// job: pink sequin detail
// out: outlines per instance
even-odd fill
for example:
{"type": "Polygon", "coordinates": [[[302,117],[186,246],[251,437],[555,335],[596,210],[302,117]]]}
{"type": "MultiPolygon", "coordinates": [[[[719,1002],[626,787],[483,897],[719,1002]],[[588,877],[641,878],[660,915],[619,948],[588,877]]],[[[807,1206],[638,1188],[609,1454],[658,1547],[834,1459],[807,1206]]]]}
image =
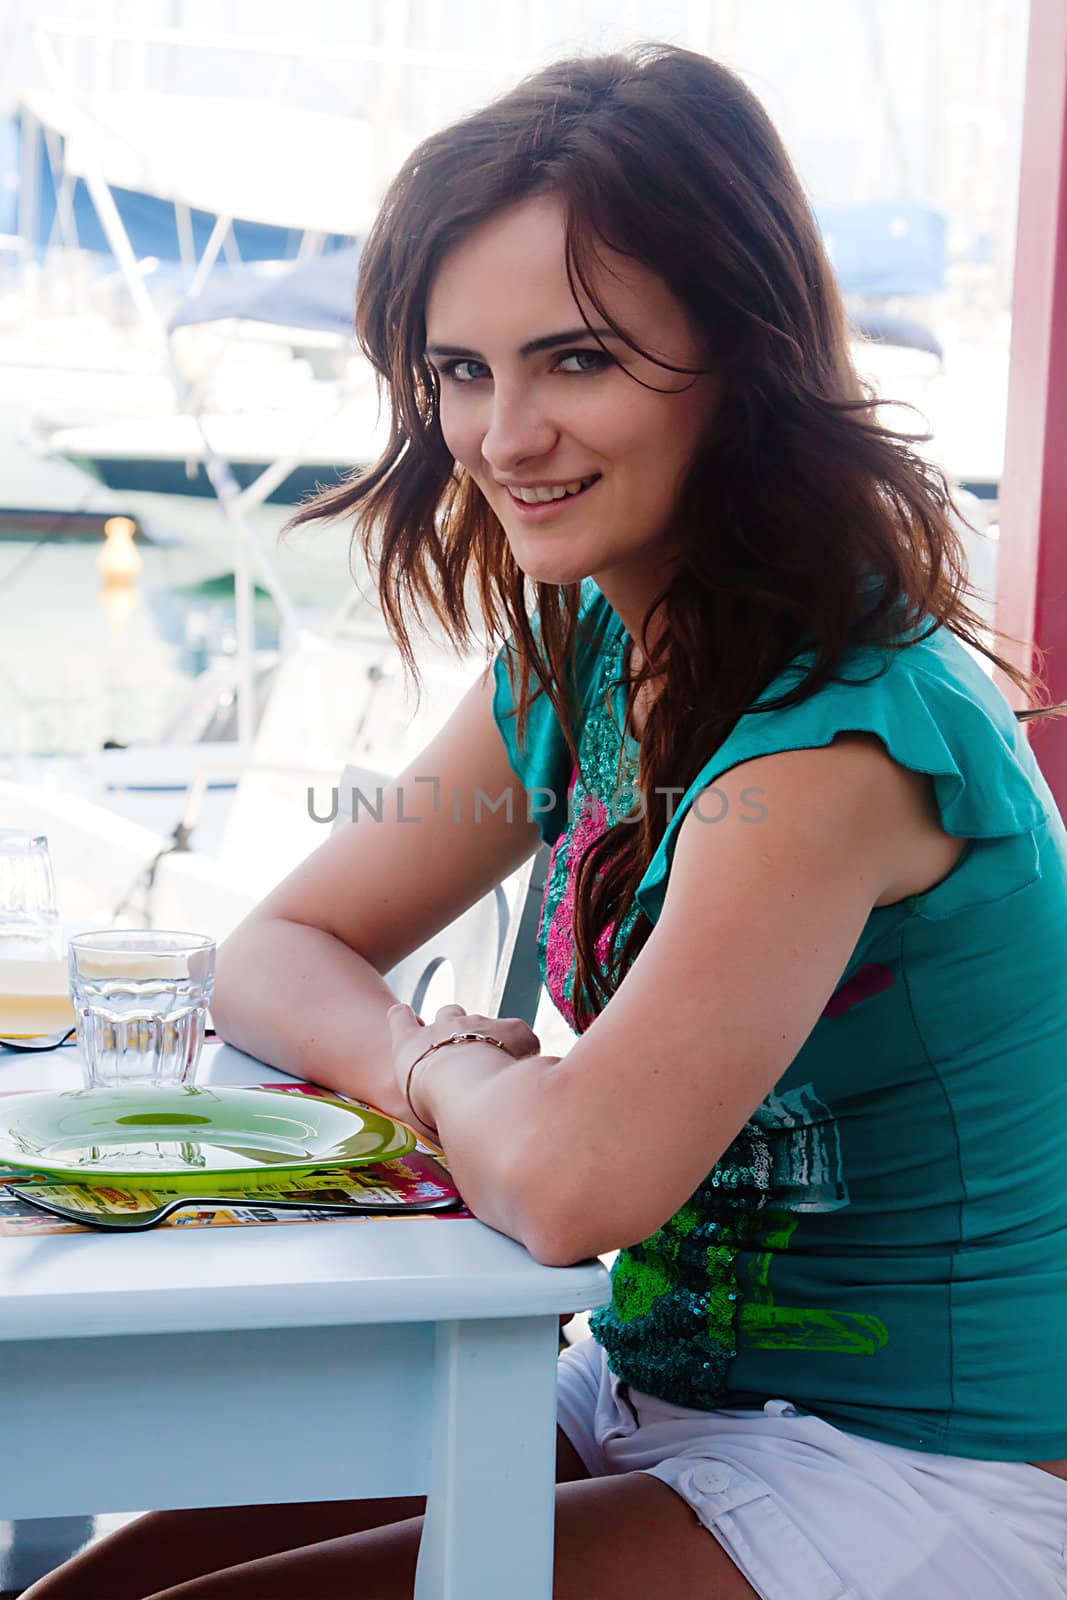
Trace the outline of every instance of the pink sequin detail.
{"type": "MultiPolygon", "coordinates": [[[[546,986],[554,1003],[572,1030],[577,1031],[572,1001],[573,970],[575,957],[573,922],[577,868],[588,846],[605,831],[608,821],[607,807],[599,800],[588,794],[571,827],[556,841],[549,861],[548,880],[550,884],[557,869],[559,852],[566,849],[565,884],[549,923],[544,943],[544,962],[546,986]]],[[[597,948],[599,961],[607,960],[611,931],[609,927],[601,934],[597,948]]],[[[576,768],[572,773],[568,791],[568,808],[572,806],[577,774],[576,768]]],[[[540,937],[548,901],[546,896],[539,932],[540,937]]]]}

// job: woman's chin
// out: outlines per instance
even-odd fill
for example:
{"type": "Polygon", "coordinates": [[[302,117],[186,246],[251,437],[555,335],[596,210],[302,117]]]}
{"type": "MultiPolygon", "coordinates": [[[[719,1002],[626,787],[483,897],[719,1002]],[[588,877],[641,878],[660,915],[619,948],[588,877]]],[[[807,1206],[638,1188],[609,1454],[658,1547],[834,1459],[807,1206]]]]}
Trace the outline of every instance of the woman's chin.
{"type": "Polygon", "coordinates": [[[571,566],[565,568],[561,565],[547,566],[543,568],[523,567],[525,575],[531,583],[555,587],[579,584],[591,575],[584,567],[578,568],[571,566]]]}
{"type": "Polygon", "coordinates": [[[579,583],[592,575],[590,566],[576,557],[578,552],[548,551],[531,550],[528,546],[518,548],[513,543],[512,554],[517,564],[530,582],[556,586],[579,583]]]}

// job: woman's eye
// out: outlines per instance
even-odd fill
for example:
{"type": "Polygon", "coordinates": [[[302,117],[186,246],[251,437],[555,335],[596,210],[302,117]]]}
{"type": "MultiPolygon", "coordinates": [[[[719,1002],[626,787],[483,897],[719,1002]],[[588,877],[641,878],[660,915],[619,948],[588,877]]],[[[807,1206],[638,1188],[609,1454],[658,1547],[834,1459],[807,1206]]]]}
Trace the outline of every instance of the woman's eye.
{"type": "Polygon", "coordinates": [[[462,375],[458,369],[483,366],[485,364],[468,358],[448,360],[442,367],[442,374],[452,378],[461,383],[467,383],[473,381],[471,377],[462,375]]]}
{"type": "Polygon", "coordinates": [[[584,348],[566,352],[560,356],[560,362],[582,358],[589,358],[594,362],[593,366],[578,367],[578,371],[587,372],[598,371],[611,362],[611,358],[604,352],[599,350],[584,348]]]}
{"type": "MultiPolygon", "coordinates": [[[[598,373],[611,364],[611,357],[605,354],[605,350],[563,350],[555,363],[557,370],[566,373],[598,373]]],[[[475,362],[473,355],[465,355],[442,364],[442,376],[460,384],[471,384],[481,379],[493,376],[485,362],[475,362]]]]}

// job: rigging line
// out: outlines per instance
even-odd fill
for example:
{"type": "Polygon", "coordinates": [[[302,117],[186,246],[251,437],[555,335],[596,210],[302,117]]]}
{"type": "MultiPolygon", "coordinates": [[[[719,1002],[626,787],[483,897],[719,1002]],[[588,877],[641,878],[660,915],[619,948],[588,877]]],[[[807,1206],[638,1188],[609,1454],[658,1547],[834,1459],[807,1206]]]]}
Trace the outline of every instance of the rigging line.
{"type": "Polygon", "coordinates": [[[878,15],[877,0],[864,0],[862,12],[867,33],[871,62],[875,79],[881,90],[886,127],[897,166],[902,195],[911,196],[914,192],[909,154],[901,125],[896,112],[896,108],[878,15]]]}
{"type": "Polygon", "coordinates": [[[32,563],[46,545],[54,543],[58,535],[58,529],[44,535],[32,545],[30,549],[24,553],[11,569],[0,577],[0,583],[6,595],[12,582],[18,578],[32,563]]]}

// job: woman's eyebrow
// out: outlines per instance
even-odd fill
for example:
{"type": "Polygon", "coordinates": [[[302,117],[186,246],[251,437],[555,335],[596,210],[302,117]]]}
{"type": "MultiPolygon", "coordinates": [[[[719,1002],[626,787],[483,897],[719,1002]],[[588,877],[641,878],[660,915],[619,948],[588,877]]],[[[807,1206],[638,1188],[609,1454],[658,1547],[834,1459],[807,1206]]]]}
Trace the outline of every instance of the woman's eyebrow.
{"type": "MultiPolygon", "coordinates": [[[[519,354],[525,356],[591,336],[621,342],[616,334],[605,328],[590,329],[584,325],[579,328],[541,337],[528,341],[520,347],[519,354]]],[[[436,344],[430,344],[425,347],[426,356],[484,360],[479,352],[462,347],[436,344]]]]}

